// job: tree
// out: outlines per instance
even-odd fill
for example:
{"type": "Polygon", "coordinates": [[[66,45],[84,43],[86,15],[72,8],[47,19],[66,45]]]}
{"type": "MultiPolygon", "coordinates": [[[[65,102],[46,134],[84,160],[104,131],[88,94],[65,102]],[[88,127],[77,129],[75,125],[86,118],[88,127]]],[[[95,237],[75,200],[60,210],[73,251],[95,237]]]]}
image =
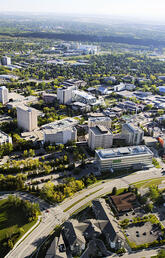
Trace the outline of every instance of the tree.
{"type": "Polygon", "coordinates": [[[147,212],[151,212],[152,211],[154,207],[152,203],[148,203],[145,207],[145,209],[147,212]]]}
{"type": "Polygon", "coordinates": [[[157,258],[164,258],[165,256],[165,250],[160,250],[158,253],[157,258]]]}
{"type": "Polygon", "coordinates": [[[117,193],[117,188],[115,187],[113,187],[112,191],[112,195],[116,195],[117,193]]]}

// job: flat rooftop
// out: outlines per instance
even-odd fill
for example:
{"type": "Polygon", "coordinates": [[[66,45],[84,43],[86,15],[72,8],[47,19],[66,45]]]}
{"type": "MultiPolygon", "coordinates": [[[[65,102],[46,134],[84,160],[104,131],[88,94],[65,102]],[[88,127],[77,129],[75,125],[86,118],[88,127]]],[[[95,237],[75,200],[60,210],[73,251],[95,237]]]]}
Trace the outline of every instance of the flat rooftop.
{"type": "Polygon", "coordinates": [[[91,117],[87,120],[91,121],[95,121],[93,122],[98,121],[110,121],[112,120],[108,117],[91,117]]]}
{"type": "Polygon", "coordinates": [[[84,91],[74,90],[74,94],[82,97],[88,99],[95,99],[97,98],[93,96],[84,91]]]}
{"type": "Polygon", "coordinates": [[[54,129],[61,130],[65,128],[70,128],[78,124],[79,122],[79,121],[73,118],[64,118],[66,119],[58,120],[53,122],[42,126],[41,128],[44,129],[54,129]]]}
{"type": "Polygon", "coordinates": [[[112,133],[109,129],[104,126],[100,125],[95,126],[97,127],[91,127],[90,130],[93,131],[94,134],[96,135],[100,135],[107,134],[111,135],[112,133]]]}
{"type": "Polygon", "coordinates": [[[142,145],[138,146],[133,146],[117,148],[104,149],[98,150],[95,151],[101,160],[102,159],[109,159],[119,157],[134,156],[148,154],[153,155],[152,151],[147,147],[145,145],[142,145]]]}
{"type": "Polygon", "coordinates": [[[132,123],[127,123],[123,125],[127,126],[130,130],[135,131],[142,131],[140,132],[144,131],[136,125],[132,123]]]}

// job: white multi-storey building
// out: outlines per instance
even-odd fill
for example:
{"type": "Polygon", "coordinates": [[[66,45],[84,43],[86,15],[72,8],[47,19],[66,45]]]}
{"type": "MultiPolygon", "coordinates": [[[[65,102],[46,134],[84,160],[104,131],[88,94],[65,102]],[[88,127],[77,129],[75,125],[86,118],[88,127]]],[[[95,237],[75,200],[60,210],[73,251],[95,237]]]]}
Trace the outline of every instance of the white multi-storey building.
{"type": "Polygon", "coordinates": [[[115,148],[100,150],[96,150],[95,153],[96,162],[100,171],[104,171],[108,170],[112,172],[115,170],[124,169],[131,169],[138,170],[153,167],[152,162],[153,154],[151,150],[147,147],[143,145],[138,146],[124,147],[119,148],[115,148]]]}
{"type": "Polygon", "coordinates": [[[98,125],[100,125],[104,126],[108,128],[111,128],[112,120],[108,117],[98,117],[94,118],[96,117],[92,118],[92,117],[88,119],[88,127],[94,127],[98,125]]]}
{"type": "Polygon", "coordinates": [[[57,90],[57,98],[61,104],[70,104],[72,101],[72,95],[73,89],[72,85],[71,87],[67,87],[63,86],[65,87],[59,88],[57,90]]]}
{"type": "Polygon", "coordinates": [[[78,123],[78,120],[77,120],[73,118],[68,118],[60,120],[59,120],[42,126],[43,131],[44,135],[44,142],[47,142],[59,144],[64,144],[68,142],[69,141],[77,141],[77,131],[75,127],[78,123]]]}
{"type": "Polygon", "coordinates": [[[81,102],[85,104],[92,105],[96,104],[97,100],[96,97],[91,95],[84,91],[74,90],[73,93],[72,101],[79,102],[81,102]]]}
{"type": "Polygon", "coordinates": [[[2,57],[1,61],[2,63],[2,65],[11,65],[11,58],[6,56],[2,57]]]}
{"type": "Polygon", "coordinates": [[[3,105],[8,103],[9,99],[8,98],[8,90],[5,86],[1,86],[0,89],[0,101],[3,105]]]}
{"type": "Polygon", "coordinates": [[[32,131],[36,129],[37,129],[37,110],[34,109],[23,105],[22,106],[18,106],[17,109],[17,119],[18,127],[19,127],[26,131],[32,131]]]}
{"type": "Polygon", "coordinates": [[[90,149],[94,150],[98,148],[110,148],[112,146],[113,142],[113,135],[111,131],[107,128],[103,126],[99,125],[95,126],[97,127],[90,127],[89,130],[88,141],[88,145],[90,149]]]}
{"type": "Polygon", "coordinates": [[[76,128],[70,128],[66,129],[68,128],[60,129],[60,128],[58,129],[50,129],[44,130],[44,142],[48,142],[52,144],[54,143],[57,144],[65,144],[69,141],[77,141],[77,132],[76,128]]]}
{"type": "Polygon", "coordinates": [[[7,134],[4,132],[0,131],[0,145],[8,143],[11,143],[12,145],[12,137],[11,137],[7,134]]]}
{"type": "Polygon", "coordinates": [[[122,126],[122,130],[121,134],[124,139],[125,139],[127,144],[132,145],[137,145],[141,144],[142,140],[143,140],[144,134],[143,130],[131,123],[127,123],[122,126]]]}

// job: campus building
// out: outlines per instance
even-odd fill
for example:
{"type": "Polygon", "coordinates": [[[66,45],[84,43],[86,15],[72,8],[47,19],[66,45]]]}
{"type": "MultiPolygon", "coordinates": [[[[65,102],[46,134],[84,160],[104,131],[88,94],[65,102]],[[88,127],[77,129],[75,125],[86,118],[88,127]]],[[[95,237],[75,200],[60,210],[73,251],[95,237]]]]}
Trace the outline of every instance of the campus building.
{"type": "Polygon", "coordinates": [[[12,137],[11,137],[7,134],[4,132],[0,131],[0,145],[10,143],[12,144],[12,137]]]}
{"type": "Polygon", "coordinates": [[[108,128],[111,128],[112,120],[108,117],[90,117],[92,118],[88,118],[88,127],[94,127],[98,125],[100,125],[104,126],[108,128]]]}
{"type": "Polygon", "coordinates": [[[58,128],[60,129],[50,129],[44,130],[44,142],[49,142],[51,144],[65,144],[69,141],[77,141],[77,132],[76,128],[62,128],[64,129],[58,128]]]}
{"type": "Polygon", "coordinates": [[[97,127],[91,127],[89,128],[88,145],[91,150],[94,150],[98,148],[110,148],[112,146],[113,142],[113,135],[111,131],[107,128],[103,126],[99,125],[95,126],[97,127]]]}
{"type": "Polygon", "coordinates": [[[137,145],[141,144],[143,140],[144,134],[143,130],[131,123],[125,123],[124,125],[123,123],[122,130],[121,134],[122,136],[125,140],[128,145],[137,145]]]}
{"type": "Polygon", "coordinates": [[[8,95],[8,90],[5,86],[1,86],[0,89],[0,101],[3,105],[8,103],[9,100],[8,95]]]}
{"type": "Polygon", "coordinates": [[[65,87],[59,88],[57,90],[57,98],[61,104],[70,104],[72,101],[72,94],[74,87],[70,86],[72,87],[68,87],[64,86],[65,87]]]}
{"type": "Polygon", "coordinates": [[[36,129],[37,129],[37,110],[34,109],[23,105],[17,107],[17,119],[18,127],[22,128],[25,131],[32,131],[36,129]]]}
{"type": "Polygon", "coordinates": [[[139,146],[135,146],[116,148],[106,149],[96,150],[95,153],[96,162],[100,171],[104,171],[108,170],[112,172],[115,170],[124,169],[130,169],[137,170],[146,169],[152,167],[153,167],[152,162],[153,154],[151,150],[147,147],[145,145],[141,145],[139,146]]]}
{"type": "Polygon", "coordinates": [[[88,92],[83,91],[75,90],[73,92],[73,96],[72,101],[81,102],[85,104],[92,105],[93,105],[97,104],[97,100],[96,97],[92,96],[93,95],[86,93],[88,92]]]}
{"type": "Polygon", "coordinates": [[[11,58],[6,56],[3,56],[1,60],[2,65],[11,65],[11,58]]]}
{"type": "Polygon", "coordinates": [[[69,141],[77,141],[77,131],[75,127],[78,123],[78,120],[77,120],[73,118],[64,118],[66,119],[59,120],[42,126],[44,137],[44,142],[47,142],[59,144],[64,144],[68,142],[69,141]]]}

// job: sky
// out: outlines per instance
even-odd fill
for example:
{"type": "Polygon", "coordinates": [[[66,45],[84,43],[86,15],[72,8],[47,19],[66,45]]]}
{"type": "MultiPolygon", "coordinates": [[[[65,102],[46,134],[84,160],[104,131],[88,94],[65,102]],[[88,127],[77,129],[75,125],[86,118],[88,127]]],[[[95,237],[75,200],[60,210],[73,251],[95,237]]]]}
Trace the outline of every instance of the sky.
{"type": "Polygon", "coordinates": [[[165,9],[165,0],[0,0],[0,12],[39,12],[46,13],[50,12],[57,13],[62,14],[60,13],[75,14],[88,14],[107,15],[128,16],[133,17],[137,17],[156,20],[155,19],[165,19],[164,11],[165,9]]]}

